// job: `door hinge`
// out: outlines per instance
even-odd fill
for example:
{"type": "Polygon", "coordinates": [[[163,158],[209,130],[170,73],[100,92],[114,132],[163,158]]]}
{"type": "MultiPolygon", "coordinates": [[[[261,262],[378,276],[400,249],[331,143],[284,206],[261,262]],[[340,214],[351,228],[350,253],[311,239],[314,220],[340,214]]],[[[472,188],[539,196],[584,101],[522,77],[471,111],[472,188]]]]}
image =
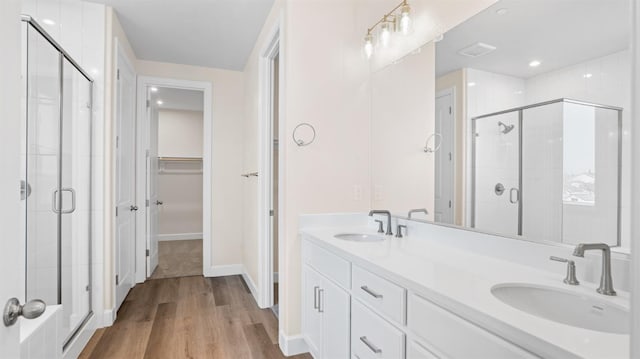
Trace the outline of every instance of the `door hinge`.
{"type": "Polygon", "coordinates": [[[89,285],[88,284],[85,288],[85,289],[88,293],[91,289],[91,286],[89,285]]]}
{"type": "Polygon", "coordinates": [[[147,198],[145,201],[146,208],[147,207],[151,206],[150,205],[150,202],[147,198]]]}
{"type": "Polygon", "coordinates": [[[146,256],[149,257],[150,256],[150,252],[149,249],[146,249],[146,256]]]}
{"type": "Polygon", "coordinates": [[[452,107],[449,107],[449,114],[452,114],[452,107]]]}
{"type": "Polygon", "coordinates": [[[452,154],[450,151],[448,155],[449,155],[449,161],[452,161],[452,154]]]}
{"type": "Polygon", "coordinates": [[[119,148],[119,136],[116,136],[116,148],[119,148]]]}
{"type": "Polygon", "coordinates": [[[452,208],[452,202],[450,199],[448,203],[449,204],[449,208],[452,208]]]}
{"type": "Polygon", "coordinates": [[[146,107],[149,108],[150,106],[150,100],[147,99],[146,102],[146,107]]]}
{"type": "Polygon", "coordinates": [[[119,285],[119,275],[116,275],[115,277],[116,285],[119,285]]]}
{"type": "Polygon", "coordinates": [[[117,69],[117,80],[120,80],[120,69],[117,69]]]}
{"type": "Polygon", "coordinates": [[[118,214],[118,208],[116,205],[115,210],[115,215],[117,218],[118,214]]]}
{"type": "Polygon", "coordinates": [[[269,212],[270,217],[271,216],[274,216],[274,212],[275,213],[273,209],[272,208],[269,212]]]}

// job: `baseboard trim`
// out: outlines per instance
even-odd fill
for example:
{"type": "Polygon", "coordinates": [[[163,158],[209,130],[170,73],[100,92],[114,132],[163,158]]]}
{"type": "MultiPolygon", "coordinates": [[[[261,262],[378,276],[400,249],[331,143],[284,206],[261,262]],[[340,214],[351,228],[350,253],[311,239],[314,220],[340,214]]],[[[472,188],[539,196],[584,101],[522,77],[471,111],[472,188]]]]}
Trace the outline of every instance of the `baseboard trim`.
{"type": "Polygon", "coordinates": [[[112,326],[116,319],[117,312],[113,309],[105,309],[103,313],[102,324],[101,322],[101,327],[107,327],[112,326]]]}
{"type": "Polygon", "coordinates": [[[231,265],[223,265],[213,266],[209,268],[204,270],[203,273],[205,277],[215,277],[235,275],[242,275],[244,272],[244,268],[242,264],[233,264],[231,265]]]}
{"type": "Polygon", "coordinates": [[[186,240],[190,240],[203,239],[203,234],[201,233],[178,233],[176,234],[161,234],[156,237],[158,237],[158,241],[167,241],[186,240]]]}
{"type": "Polygon", "coordinates": [[[279,343],[281,350],[285,356],[291,356],[309,352],[308,346],[302,335],[286,336],[283,331],[279,331],[279,343]]]}
{"type": "Polygon", "coordinates": [[[257,304],[258,302],[258,293],[257,288],[255,284],[249,275],[243,270],[242,276],[250,291],[253,296],[257,304]]]}

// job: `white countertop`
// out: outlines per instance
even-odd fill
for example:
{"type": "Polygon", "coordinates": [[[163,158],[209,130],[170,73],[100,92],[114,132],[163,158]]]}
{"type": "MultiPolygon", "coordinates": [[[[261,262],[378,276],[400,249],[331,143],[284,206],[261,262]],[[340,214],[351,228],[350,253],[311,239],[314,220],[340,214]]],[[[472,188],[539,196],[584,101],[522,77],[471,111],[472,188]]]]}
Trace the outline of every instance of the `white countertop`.
{"type": "Polygon", "coordinates": [[[323,227],[300,229],[306,239],[402,286],[409,290],[427,298],[472,322],[543,357],[629,358],[630,335],[606,333],[566,325],[532,315],[509,306],[493,296],[490,290],[494,285],[505,283],[527,283],[567,289],[624,307],[629,309],[629,293],[620,291],[616,297],[599,297],[592,282],[573,287],[563,284],[564,267],[560,267],[555,274],[509,261],[477,254],[444,245],[446,238],[413,238],[409,235],[402,238],[390,237],[380,242],[358,242],[336,239],[334,235],[340,233],[359,233],[378,234],[369,227],[323,227]]]}

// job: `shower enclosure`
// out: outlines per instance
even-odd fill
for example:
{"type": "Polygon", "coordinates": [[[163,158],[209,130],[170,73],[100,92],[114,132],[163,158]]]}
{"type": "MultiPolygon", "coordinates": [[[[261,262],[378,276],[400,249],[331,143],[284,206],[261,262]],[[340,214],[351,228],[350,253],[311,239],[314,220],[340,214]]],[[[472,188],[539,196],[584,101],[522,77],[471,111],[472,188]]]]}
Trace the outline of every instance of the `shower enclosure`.
{"type": "Polygon", "coordinates": [[[48,305],[61,305],[62,319],[60,326],[65,346],[91,315],[91,126],[92,80],[72,58],[30,17],[23,15],[23,107],[24,111],[23,132],[23,171],[22,192],[26,249],[26,300],[41,299],[48,305]]]}
{"type": "Polygon", "coordinates": [[[622,109],[567,99],[560,99],[480,116],[472,118],[472,181],[471,226],[484,231],[539,241],[543,240],[573,244],[588,241],[605,242],[613,246],[620,244],[620,229],[621,131],[622,109]]]}

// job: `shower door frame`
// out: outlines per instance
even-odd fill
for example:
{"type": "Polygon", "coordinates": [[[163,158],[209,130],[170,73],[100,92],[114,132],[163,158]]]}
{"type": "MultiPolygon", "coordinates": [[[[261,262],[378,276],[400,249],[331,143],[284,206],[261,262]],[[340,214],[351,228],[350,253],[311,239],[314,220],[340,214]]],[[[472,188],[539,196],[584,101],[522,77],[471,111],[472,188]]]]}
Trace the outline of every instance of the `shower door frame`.
{"type": "MultiPolygon", "coordinates": [[[[526,110],[558,103],[567,103],[616,111],[617,115],[618,128],[617,145],[618,149],[617,156],[617,203],[616,207],[617,211],[617,242],[615,247],[619,247],[621,243],[622,216],[621,211],[622,171],[622,116],[624,109],[620,107],[600,104],[566,98],[558,98],[560,99],[551,100],[514,108],[477,116],[471,118],[471,172],[470,201],[470,227],[476,231],[476,206],[476,120],[492,117],[518,111],[519,134],[518,155],[519,160],[518,169],[519,176],[518,203],[518,236],[522,240],[523,204],[522,178],[523,172],[523,167],[522,163],[523,159],[522,143],[523,137],[523,112],[526,110]]],[[[509,237],[509,235],[480,230],[482,232],[509,237]]],[[[562,237],[558,243],[562,244],[562,237]]]]}
{"type": "MultiPolygon", "coordinates": [[[[93,104],[94,80],[52,36],[46,32],[38,22],[32,16],[22,14],[21,21],[25,23],[27,32],[32,28],[53,47],[59,54],[59,65],[60,95],[59,99],[60,107],[60,122],[59,127],[60,133],[59,144],[60,158],[58,164],[58,190],[61,186],[62,170],[62,144],[63,138],[62,128],[64,119],[63,114],[64,89],[63,85],[64,75],[64,60],[67,60],[89,83],[89,131],[93,134],[93,104]]],[[[64,352],[94,315],[93,308],[93,256],[92,217],[93,199],[92,195],[93,191],[93,161],[92,140],[89,138],[89,166],[88,189],[87,193],[89,194],[88,209],[90,213],[88,217],[88,251],[87,255],[88,261],[88,295],[89,301],[88,312],[76,327],[72,329],[70,333],[61,333],[66,336],[62,344],[62,351],[64,352]]],[[[60,247],[62,244],[62,231],[60,223],[62,213],[58,213],[58,217],[57,221],[58,225],[57,241],[58,249],[57,253],[58,273],[58,301],[57,305],[63,305],[61,295],[62,282],[61,284],[62,261],[60,247]]],[[[28,88],[29,74],[28,66],[25,80],[28,88]]],[[[29,57],[28,34],[26,49],[27,58],[29,57]]],[[[58,191],[58,203],[61,203],[61,191],[58,191]]],[[[26,284],[27,276],[25,276],[25,297],[29,297],[26,294],[26,284]]],[[[29,105],[29,98],[27,95],[26,102],[27,109],[29,105]]],[[[28,110],[24,119],[28,122],[28,110]]],[[[27,244],[25,235],[25,249],[27,244]]]]}

